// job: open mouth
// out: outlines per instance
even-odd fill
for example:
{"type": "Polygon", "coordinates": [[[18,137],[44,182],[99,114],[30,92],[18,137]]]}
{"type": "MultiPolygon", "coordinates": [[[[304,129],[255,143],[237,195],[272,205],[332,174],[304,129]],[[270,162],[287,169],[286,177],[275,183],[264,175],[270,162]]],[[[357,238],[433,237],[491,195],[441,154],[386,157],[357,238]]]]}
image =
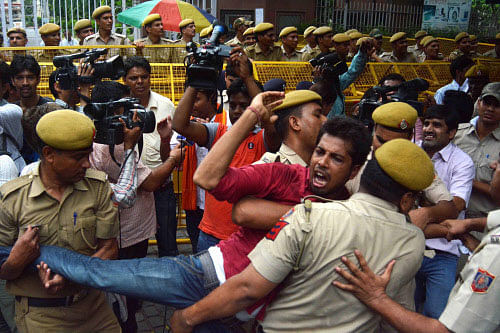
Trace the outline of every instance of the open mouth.
{"type": "Polygon", "coordinates": [[[431,141],[435,140],[436,136],[434,134],[430,133],[424,133],[424,140],[427,141],[431,141]]]}
{"type": "Polygon", "coordinates": [[[329,178],[327,173],[320,169],[315,169],[313,175],[313,185],[317,188],[322,188],[326,186],[329,178]]]}

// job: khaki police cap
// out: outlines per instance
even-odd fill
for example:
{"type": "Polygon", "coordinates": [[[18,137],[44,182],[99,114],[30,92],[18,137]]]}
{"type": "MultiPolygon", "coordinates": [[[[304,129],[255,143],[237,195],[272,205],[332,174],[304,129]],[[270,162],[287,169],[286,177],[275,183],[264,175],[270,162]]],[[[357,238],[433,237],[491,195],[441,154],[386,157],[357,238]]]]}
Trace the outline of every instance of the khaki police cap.
{"type": "Polygon", "coordinates": [[[358,39],[364,36],[363,35],[363,34],[357,31],[354,31],[347,35],[349,36],[351,40],[358,39]]]}
{"type": "Polygon", "coordinates": [[[395,42],[404,38],[406,38],[406,33],[404,32],[398,32],[394,34],[393,34],[391,38],[390,39],[390,43],[391,43],[395,42]]]}
{"type": "Polygon", "coordinates": [[[313,35],[318,36],[333,32],[332,28],[327,26],[321,26],[323,27],[319,27],[313,31],[313,35]]]}
{"type": "Polygon", "coordinates": [[[353,32],[358,32],[358,30],[356,29],[350,29],[344,32],[348,35],[352,33],[353,32]]]}
{"type": "Polygon", "coordinates": [[[89,148],[92,144],[95,133],[95,129],[93,121],[89,118],[81,113],[71,110],[57,110],[43,115],[36,126],[36,132],[42,141],[46,144],[54,148],[62,150],[80,150],[89,148]]]}
{"type": "Polygon", "coordinates": [[[495,40],[498,40],[496,41],[500,40],[500,33],[497,33],[495,37],[495,40]]]}
{"type": "Polygon", "coordinates": [[[469,70],[465,73],[465,77],[467,78],[479,76],[484,76],[488,77],[489,76],[489,72],[488,67],[482,64],[476,64],[469,68],[469,70]]]}
{"type": "Polygon", "coordinates": [[[421,31],[416,32],[414,38],[416,39],[425,37],[428,34],[427,31],[423,30],[419,30],[421,31]]]}
{"type": "Polygon", "coordinates": [[[401,130],[405,130],[414,128],[418,115],[416,110],[413,107],[406,103],[400,102],[391,102],[382,105],[376,108],[372,114],[372,118],[375,123],[391,128],[401,130]]]}
{"type": "Polygon", "coordinates": [[[358,39],[356,43],[356,46],[361,46],[363,42],[371,40],[373,38],[367,37],[362,37],[358,39]]]}
{"type": "Polygon", "coordinates": [[[282,29],[279,35],[280,39],[282,37],[284,37],[293,32],[297,32],[298,31],[296,27],[290,26],[282,29]]]}
{"type": "Polygon", "coordinates": [[[92,24],[90,20],[88,19],[82,19],[78,21],[77,21],[75,25],[74,26],[74,31],[77,32],[82,29],[89,27],[92,27],[92,24]]]}
{"type": "Polygon", "coordinates": [[[385,143],[376,150],[374,155],[379,165],[385,173],[395,181],[406,188],[415,191],[420,191],[428,187],[432,183],[435,176],[433,164],[425,151],[409,140],[401,139],[394,139],[385,143]]]}
{"type": "Polygon", "coordinates": [[[27,35],[25,29],[21,28],[19,28],[13,27],[8,30],[7,35],[8,36],[12,33],[21,33],[26,37],[27,35]]]}
{"type": "Polygon", "coordinates": [[[160,14],[156,13],[155,14],[151,14],[146,17],[142,23],[143,24],[140,26],[145,26],[149,24],[155,22],[153,21],[161,20],[161,18],[160,14]]]}
{"type": "Polygon", "coordinates": [[[254,21],[248,20],[246,20],[245,23],[246,26],[250,26],[254,24],[254,21]]]}
{"type": "Polygon", "coordinates": [[[438,39],[432,36],[425,36],[420,42],[420,44],[424,47],[426,47],[433,42],[438,41],[438,39]]]}
{"type": "Polygon", "coordinates": [[[350,41],[350,37],[347,34],[343,33],[338,33],[333,36],[333,41],[336,43],[341,43],[350,41]]]}
{"type": "Polygon", "coordinates": [[[210,34],[213,30],[213,25],[211,25],[201,30],[200,35],[201,38],[204,38],[210,34]]]}
{"type": "Polygon", "coordinates": [[[100,6],[94,10],[92,14],[92,18],[95,19],[99,18],[102,14],[109,12],[112,12],[112,10],[110,6],[100,6]]]}
{"type": "Polygon", "coordinates": [[[314,26],[310,26],[308,27],[304,30],[304,38],[306,38],[316,29],[318,28],[314,26]]]}
{"type": "Polygon", "coordinates": [[[274,28],[274,25],[270,23],[264,22],[263,22],[254,27],[254,33],[261,33],[274,28]]]}
{"type": "Polygon", "coordinates": [[[246,21],[247,20],[243,17],[238,17],[240,18],[235,19],[233,23],[233,27],[237,28],[238,27],[242,25],[245,25],[246,21]]]}
{"type": "Polygon", "coordinates": [[[179,28],[181,29],[189,25],[190,24],[194,24],[194,20],[192,19],[186,19],[182,20],[179,24],[179,28]]]}
{"type": "Polygon", "coordinates": [[[252,35],[254,34],[254,28],[252,27],[247,29],[246,29],[244,33],[243,32],[243,36],[252,35]]]}
{"type": "Polygon", "coordinates": [[[40,35],[45,35],[54,33],[60,31],[60,26],[56,24],[52,23],[47,23],[40,27],[39,31],[40,35]]]}
{"type": "Polygon", "coordinates": [[[277,107],[273,110],[274,112],[292,107],[310,102],[316,101],[321,104],[322,98],[320,95],[313,91],[309,90],[296,90],[290,92],[286,94],[282,104],[277,107]]]}
{"type": "Polygon", "coordinates": [[[472,34],[470,35],[469,36],[470,41],[476,41],[477,40],[477,36],[472,34]]]}
{"type": "Polygon", "coordinates": [[[455,38],[455,42],[460,42],[460,40],[464,38],[469,37],[469,34],[466,32],[461,32],[457,34],[455,38]]]}

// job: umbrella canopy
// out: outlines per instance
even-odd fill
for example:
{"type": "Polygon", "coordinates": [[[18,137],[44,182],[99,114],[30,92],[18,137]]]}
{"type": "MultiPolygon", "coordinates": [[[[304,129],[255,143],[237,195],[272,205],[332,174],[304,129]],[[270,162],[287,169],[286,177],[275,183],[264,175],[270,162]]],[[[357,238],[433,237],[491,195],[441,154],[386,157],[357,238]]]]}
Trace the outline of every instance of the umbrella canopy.
{"type": "Polygon", "coordinates": [[[182,20],[189,18],[193,19],[195,23],[197,32],[200,32],[204,28],[209,26],[216,18],[203,10],[193,5],[183,1],[177,0],[150,0],[128,9],[118,14],[118,21],[130,25],[140,28],[145,17],[151,14],[157,13],[161,15],[164,30],[180,32],[178,25],[182,20]]]}

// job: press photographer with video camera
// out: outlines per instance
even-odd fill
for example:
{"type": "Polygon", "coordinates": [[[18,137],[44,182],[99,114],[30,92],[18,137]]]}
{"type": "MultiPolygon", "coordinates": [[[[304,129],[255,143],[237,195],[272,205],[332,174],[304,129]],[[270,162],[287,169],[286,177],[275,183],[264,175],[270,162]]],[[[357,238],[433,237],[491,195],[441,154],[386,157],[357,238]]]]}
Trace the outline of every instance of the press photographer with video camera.
{"type": "MultiPolygon", "coordinates": [[[[248,58],[241,48],[235,47],[228,53],[224,53],[224,58],[227,54],[238,77],[228,88],[230,120],[233,125],[241,118],[251,122],[247,124],[249,127],[248,136],[239,147],[230,165],[237,167],[247,165],[259,159],[266,150],[276,151],[280,144],[280,139],[276,132],[272,123],[267,118],[260,124],[263,129],[255,126],[259,120],[252,110],[248,108],[253,97],[262,91],[256,82],[250,74],[248,63],[248,58]]],[[[196,62],[190,65],[187,70],[187,88],[177,107],[172,123],[175,131],[202,147],[211,148],[215,142],[229,130],[227,126],[217,123],[201,123],[190,121],[198,90],[208,87],[216,87],[216,80],[222,68],[222,56],[218,51],[217,46],[218,34],[223,32],[224,27],[215,24],[211,39],[206,46],[200,46],[199,50],[208,50],[202,54],[193,53],[196,62]]],[[[200,233],[198,243],[198,251],[204,250],[224,239],[236,230],[237,226],[231,221],[231,205],[226,202],[219,202],[207,192],[206,197],[204,214],[200,225],[200,233]]]]}

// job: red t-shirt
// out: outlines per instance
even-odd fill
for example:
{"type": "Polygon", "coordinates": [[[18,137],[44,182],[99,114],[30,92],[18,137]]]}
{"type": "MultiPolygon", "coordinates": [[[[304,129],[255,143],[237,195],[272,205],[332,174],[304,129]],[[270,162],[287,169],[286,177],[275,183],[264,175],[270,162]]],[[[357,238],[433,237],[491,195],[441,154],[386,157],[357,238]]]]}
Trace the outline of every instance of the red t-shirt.
{"type": "MultiPolygon", "coordinates": [[[[204,214],[199,226],[199,229],[208,234],[222,240],[226,239],[239,228],[233,223],[231,218],[232,210],[232,204],[222,199],[218,200],[208,192],[206,192],[205,201],[205,209],[204,214]]],[[[240,167],[251,164],[259,159],[266,151],[264,139],[263,130],[250,133],[246,139],[239,146],[230,164],[230,167],[240,167]]],[[[221,124],[205,124],[206,127],[213,126],[218,126],[213,140],[209,146],[213,146],[219,138],[227,132],[229,128],[221,124]]]]}

